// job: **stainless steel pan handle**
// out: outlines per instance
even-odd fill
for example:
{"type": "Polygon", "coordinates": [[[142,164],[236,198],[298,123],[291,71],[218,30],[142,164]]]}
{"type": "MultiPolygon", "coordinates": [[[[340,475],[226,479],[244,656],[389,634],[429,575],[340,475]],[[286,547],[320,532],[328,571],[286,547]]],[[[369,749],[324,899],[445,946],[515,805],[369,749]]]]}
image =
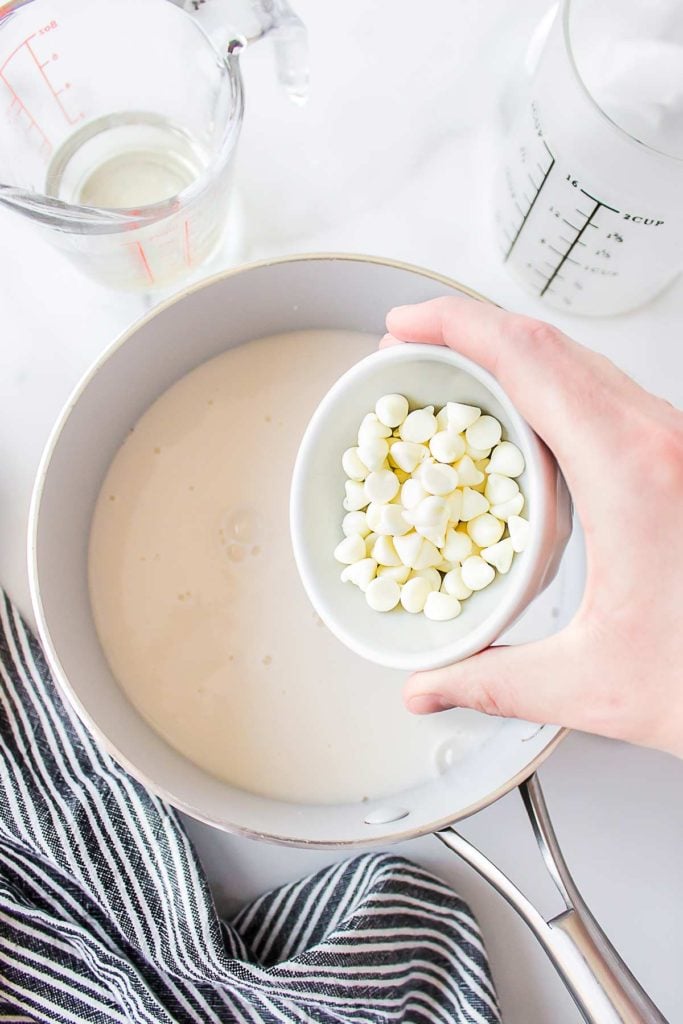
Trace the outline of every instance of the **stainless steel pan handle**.
{"type": "Polygon", "coordinates": [[[593,917],[577,889],[560,849],[537,777],[533,775],[519,787],[526,809],[547,868],[561,895],[566,909],[551,920],[546,920],[509,878],[451,826],[439,832],[437,837],[477,871],[513,906],[533,931],[550,958],[588,1024],[667,1024],[666,1020],[630,971],[593,917]]]}

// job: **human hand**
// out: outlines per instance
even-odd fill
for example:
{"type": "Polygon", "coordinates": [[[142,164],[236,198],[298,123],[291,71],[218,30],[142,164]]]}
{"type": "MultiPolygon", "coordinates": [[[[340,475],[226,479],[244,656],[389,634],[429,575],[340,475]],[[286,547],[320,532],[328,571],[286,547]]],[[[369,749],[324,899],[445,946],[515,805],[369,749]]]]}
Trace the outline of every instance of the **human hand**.
{"type": "Polygon", "coordinates": [[[645,391],[607,359],[575,343],[551,325],[468,299],[445,298],[390,311],[382,347],[407,341],[447,345],[482,365],[498,378],[528,422],[554,452],[567,481],[586,537],[587,579],[582,603],[571,623],[556,635],[530,645],[491,648],[451,667],[412,675],[407,684],[404,701],[411,712],[423,714],[458,706],[474,708],[485,713],[559,724],[649,746],[683,756],[683,413],[645,391]]]}

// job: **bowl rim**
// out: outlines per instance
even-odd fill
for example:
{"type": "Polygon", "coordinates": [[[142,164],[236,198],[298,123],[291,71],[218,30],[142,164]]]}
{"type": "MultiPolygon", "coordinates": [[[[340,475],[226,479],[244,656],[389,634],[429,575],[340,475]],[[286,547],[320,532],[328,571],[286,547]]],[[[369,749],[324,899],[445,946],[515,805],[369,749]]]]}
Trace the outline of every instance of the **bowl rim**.
{"type": "Polygon", "coordinates": [[[543,562],[543,530],[532,531],[531,540],[512,585],[506,586],[495,609],[468,634],[436,648],[430,646],[417,651],[403,652],[358,635],[346,627],[335,613],[336,604],[329,601],[309,558],[305,537],[306,506],[302,498],[307,482],[307,472],[324,423],[335,408],[339,408],[355,385],[373,374],[379,364],[437,361],[462,370],[483,385],[504,409],[507,425],[512,426],[524,455],[528,475],[527,496],[533,499],[534,516],[541,524],[547,517],[547,497],[542,481],[543,446],[539,438],[523,417],[497,378],[472,360],[445,346],[406,343],[375,352],[356,363],[337,380],[323,397],[311,418],[302,439],[293,470],[290,494],[290,531],[296,564],[309,599],[326,626],[343,643],[361,657],[386,667],[410,671],[435,669],[466,658],[486,648],[514,622],[535,595],[528,596],[529,587],[543,562]],[[519,601],[526,594],[528,600],[519,601]]]}
{"type": "Polygon", "coordinates": [[[299,262],[344,262],[367,263],[407,271],[442,284],[447,288],[481,301],[497,305],[481,293],[448,276],[408,262],[369,254],[331,251],[312,252],[261,259],[228,268],[189,284],[155,305],[136,319],[115,337],[86,369],[62,407],[48,436],[36,472],[30,505],[27,535],[27,555],[31,601],[36,621],[37,634],[43,647],[50,671],[63,698],[107,754],[133,778],[161,799],[198,821],[242,837],[287,847],[319,849],[364,849],[403,841],[437,832],[473,815],[505,796],[533,774],[572,730],[552,724],[538,726],[538,732],[547,734],[547,741],[514,776],[507,778],[483,797],[419,827],[388,827],[372,838],[321,841],[303,840],[297,835],[295,826],[286,834],[256,830],[226,815],[216,816],[177,796],[159,778],[152,778],[119,750],[103,728],[84,707],[72,686],[53,642],[40,592],[37,556],[39,516],[46,475],[66,422],[92,379],[116,351],[144,326],[162,312],[191,295],[226,279],[254,270],[299,262]]]}

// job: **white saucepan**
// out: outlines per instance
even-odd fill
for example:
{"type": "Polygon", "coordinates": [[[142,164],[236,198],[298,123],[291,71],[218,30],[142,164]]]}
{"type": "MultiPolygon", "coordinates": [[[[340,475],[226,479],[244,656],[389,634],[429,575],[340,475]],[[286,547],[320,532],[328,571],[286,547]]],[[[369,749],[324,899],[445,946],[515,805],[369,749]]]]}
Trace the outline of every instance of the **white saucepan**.
{"type": "Polygon", "coordinates": [[[105,472],[131,426],[168,387],[202,362],[251,339],[305,328],[335,328],[383,333],[385,312],[395,305],[422,301],[445,294],[473,294],[454,282],[412,267],[365,258],[326,255],[279,260],[231,271],[193,287],[153,311],[116,341],[88,373],[61,415],[45,451],[34,492],[29,535],[29,562],[33,602],[40,635],[56,679],[70,703],[107,750],[137,779],[181,810],[217,827],[251,837],[290,845],[349,848],[392,843],[431,832],[479,871],[523,916],[547,951],[587,1021],[598,1024],[661,1024],[665,1020],[637,983],[592,918],[575,887],[560,853],[534,771],[563,737],[560,728],[510,721],[446,774],[397,793],[389,800],[339,805],[293,804],[253,795],[214,778],[170,747],[138,714],[114,680],[97,638],[90,607],[87,570],[88,536],[94,507],[105,472]],[[567,906],[566,911],[547,922],[505,876],[453,828],[453,823],[490,804],[518,785],[549,870],[567,906]]]}

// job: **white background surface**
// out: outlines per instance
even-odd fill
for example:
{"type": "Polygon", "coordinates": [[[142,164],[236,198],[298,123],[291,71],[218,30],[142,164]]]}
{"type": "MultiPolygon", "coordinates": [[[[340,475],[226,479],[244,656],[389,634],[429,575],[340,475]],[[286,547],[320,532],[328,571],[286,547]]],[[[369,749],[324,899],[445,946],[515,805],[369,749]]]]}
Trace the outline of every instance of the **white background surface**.
{"type": "MultiPolygon", "coordinates": [[[[431,0],[423,4],[369,0],[299,0],[297,8],[309,27],[312,53],[312,98],[303,110],[290,105],[275,85],[269,46],[263,43],[244,56],[248,111],[239,154],[238,181],[246,226],[245,258],[317,250],[365,252],[419,263],[449,275],[513,309],[546,315],[585,343],[609,355],[646,386],[680,405],[683,397],[683,285],[677,283],[646,308],[626,316],[591,321],[557,315],[517,288],[500,265],[491,235],[490,181],[495,160],[496,108],[544,4],[544,0],[487,0],[431,0]]],[[[681,1019],[683,1004],[681,917],[683,892],[680,849],[683,843],[683,764],[662,755],[576,734],[563,743],[540,773],[568,861],[591,907],[626,959],[672,1022],[681,1019]]],[[[111,339],[152,304],[148,297],[117,295],[87,281],[42,242],[20,218],[0,210],[0,581],[28,612],[24,546],[30,488],[40,452],[56,414],[80,375],[111,339]]],[[[579,1016],[534,940],[506,905],[429,837],[401,850],[451,881],[474,906],[483,927],[507,1024],[572,1024],[579,1016]]],[[[333,855],[266,847],[192,826],[222,909],[232,909],[263,888],[304,874],[333,859],[333,855]]],[[[515,793],[463,826],[549,913],[561,909],[546,880],[515,793]]],[[[218,257],[211,271],[226,263],[218,257]]]]}

